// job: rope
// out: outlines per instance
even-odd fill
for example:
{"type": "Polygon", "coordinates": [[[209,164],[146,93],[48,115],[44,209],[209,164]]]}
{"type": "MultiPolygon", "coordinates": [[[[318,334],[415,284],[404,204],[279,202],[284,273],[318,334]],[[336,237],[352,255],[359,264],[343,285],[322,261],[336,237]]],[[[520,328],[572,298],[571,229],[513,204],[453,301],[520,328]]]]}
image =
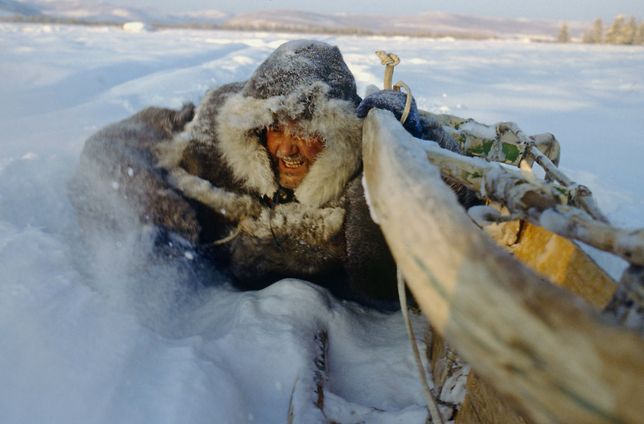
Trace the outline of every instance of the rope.
{"type": "Polygon", "coordinates": [[[393,86],[396,91],[400,91],[401,88],[404,88],[407,94],[405,105],[403,112],[400,119],[400,123],[404,124],[409,115],[411,109],[412,99],[412,95],[410,87],[402,81],[399,81],[393,86]]]}
{"type": "Polygon", "coordinates": [[[225,237],[216,241],[212,242],[213,245],[219,245],[224,244],[231,241],[237,237],[241,232],[242,231],[241,226],[241,221],[240,224],[231,231],[228,236],[225,237]]]}
{"type": "Polygon", "coordinates": [[[412,95],[411,90],[408,85],[401,81],[399,81],[394,85],[392,85],[394,67],[400,63],[400,58],[395,54],[386,52],[382,50],[375,51],[375,53],[380,60],[382,65],[385,65],[384,84],[383,86],[384,90],[393,90],[400,91],[403,87],[407,94],[404,110],[399,121],[404,124],[408,117],[411,109],[412,95]]]}
{"type": "Polygon", "coordinates": [[[398,56],[392,53],[388,53],[381,50],[379,50],[374,53],[379,57],[382,65],[385,65],[384,82],[384,90],[391,90],[393,77],[394,67],[400,63],[400,60],[398,56]]]}
{"type": "Polygon", "coordinates": [[[408,335],[419,374],[421,385],[422,385],[427,402],[427,406],[434,424],[444,424],[444,421],[439,411],[437,402],[431,391],[427,378],[427,375],[421,359],[419,350],[410,319],[409,318],[404,279],[400,270],[398,267],[397,271],[398,291],[400,304],[408,335]]]}

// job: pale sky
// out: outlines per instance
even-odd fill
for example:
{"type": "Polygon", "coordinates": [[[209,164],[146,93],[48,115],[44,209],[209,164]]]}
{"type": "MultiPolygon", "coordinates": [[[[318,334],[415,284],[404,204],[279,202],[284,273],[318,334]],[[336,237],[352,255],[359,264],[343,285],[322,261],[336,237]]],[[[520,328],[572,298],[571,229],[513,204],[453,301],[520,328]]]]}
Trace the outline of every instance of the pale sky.
{"type": "Polygon", "coordinates": [[[556,20],[591,20],[597,17],[612,20],[618,13],[644,20],[644,0],[390,0],[386,1],[378,0],[181,0],[106,0],[107,3],[128,5],[143,8],[152,7],[156,9],[175,12],[185,10],[213,9],[234,13],[272,9],[291,9],[325,13],[359,13],[405,15],[412,15],[422,11],[441,11],[461,14],[521,18],[540,18],[556,20]]]}

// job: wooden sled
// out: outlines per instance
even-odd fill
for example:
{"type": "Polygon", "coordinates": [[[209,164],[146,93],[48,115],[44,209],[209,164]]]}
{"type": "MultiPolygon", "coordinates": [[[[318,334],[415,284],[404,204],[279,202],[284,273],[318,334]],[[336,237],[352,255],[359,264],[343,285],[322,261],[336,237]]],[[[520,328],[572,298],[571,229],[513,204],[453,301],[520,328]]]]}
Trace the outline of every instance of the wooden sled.
{"type": "MultiPolygon", "coordinates": [[[[524,221],[515,221],[494,226],[486,231],[495,241],[532,270],[545,277],[551,282],[585,300],[599,310],[604,309],[613,296],[618,284],[591,258],[575,243],[547,230],[524,221]]],[[[527,423],[531,422],[518,412],[516,406],[499,395],[492,385],[485,382],[472,371],[467,377],[465,398],[455,417],[455,424],[477,423],[486,424],[504,423],[511,424],[527,423]]],[[[447,368],[452,359],[453,354],[439,335],[429,334],[427,338],[429,342],[427,355],[436,387],[440,390],[446,382],[448,375],[447,368]]]]}
{"type": "MultiPolygon", "coordinates": [[[[431,343],[431,360],[437,387],[442,384],[441,377],[449,345],[474,369],[467,383],[468,393],[455,420],[460,423],[632,423],[638,422],[644,415],[644,341],[639,334],[608,321],[597,312],[612,298],[616,285],[573,241],[531,223],[514,221],[500,224],[506,231],[502,248],[473,223],[441,178],[446,171],[463,180],[481,177],[473,169],[449,168],[450,156],[423,144],[406,133],[389,112],[372,110],[366,120],[363,135],[365,186],[373,216],[381,227],[391,250],[417,302],[438,336],[431,343]]],[[[539,221],[539,212],[548,213],[559,207],[546,200],[548,195],[535,190],[521,192],[514,205],[532,220],[539,221]],[[541,206],[538,211],[525,205],[526,193],[541,206]]],[[[625,256],[639,258],[642,246],[635,231],[625,256]]],[[[503,185],[505,196],[523,183],[518,178],[503,185]]],[[[554,227],[578,240],[577,228],[554,227]]],[[[484,181],[479,181],[488,196],[499,195],[484,181]]],[[[617,237],[603,247],[615,248],[625,239],[617,237]]]]}
{"type": "MultiPolygon", "coordinates": [[[[547,230],[524,221],[516,222],[499,224],[499,228],[495,228],[488,232],[497,243],[508,250],[518,259],[532,270],[545,277],[551,282],[565,289],[583,299],[595,307],[599,311],[604,309],[612,298],[618,284],[591,258],[575,243],[547,230]],[[509,241],[508,234],[514,234],[517,238],[513,241],[509,241]]],[[[470,373],[466,385],[467,395],[456,417],[455,423],[509,423],[507,424],[531,422],[520,414],[512,404],[504,400],[494,389],[492,385],[486,383],[474,373],[470,373]]],[[[439,338],[434,338],[432,364],[437,364],[442,356],[448,354],[439,338]]]]}

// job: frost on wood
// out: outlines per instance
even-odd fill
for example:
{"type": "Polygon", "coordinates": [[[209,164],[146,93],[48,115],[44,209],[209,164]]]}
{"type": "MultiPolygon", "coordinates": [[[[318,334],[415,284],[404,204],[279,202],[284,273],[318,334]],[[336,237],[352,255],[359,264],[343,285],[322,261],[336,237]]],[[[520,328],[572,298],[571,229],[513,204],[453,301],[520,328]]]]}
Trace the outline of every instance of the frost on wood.
{"type": "Polygon", "coordinates": [[[369,190],[367,184],[366,177],[365,179],[364,174],[361,179],[361,183],[362,185],[366,203],[367,204],[371,219],[377,224],[379,223],[379,219],[377,215],[376,210],[372,205],[371,198],[370,200],[369,194],[369,190]]]}
{"type": "Polygon", "coordinates": [[[593,218],[605,222],[609,221],[599,209],[589,188],[576,183],[557,168],[560,158],[560,145],[556,138],[550,133],[528,136],[514,122],[503,122],[492,125],[483,124],[472,119],[465,119],[450,115],[436,115],[421,110],[422,114],[441,123],[443,129],[459,143],[463,152],[468,156],[481,157],[491,161],[518,166],[523,162],[531,166],[535,161],[544,169],[548,178],[557,182],[565,188],[570,203],[578,206],[590,214],[593,218]]]}
{"type": "Polygon", "coordinates": [[[528,177],[518,170],[498,163],[488,162],[479,158],[465,156],[442,149],[434,143],[415,139],[407,134],[403,134],[401,143],[413,143],[423,148],[428,160],[439,168],[442,174],[450,177],[471,189],[480,193],[482,197],[498,202],[507,207],[511,214],[543,226],[560,235],[581,241],[599,249],[613,253],[636,265],[644,265],[644,230],[630,230],[620,229],[595,219],[583,210],[568,205],[569,192],[565,187],[528,177]],[[548,215],[542,219],[542,214],[547,211],[548,215]]]}
{"type": "Polygon", "coordinates": [[[426,115],[429,115],[440,122],[442,126],[460,145],[464,153],[470,156],[477,156],[486,158],[493,161],[517,165],[522,158],[527,147],[525,143],[509,130],[508,126],[503,123],[494,125],[488,125],[480,123],[472,119],[465,119],[450,115],[434,115],[427,112],[420,112],[426,115]]]}
{"type": "MultiPolygon", "coordinates": [[[[606,324],[589,305],[550,283],[499,248],[473,224],[447,186],[442,182],[435,166],[422,166],[423,152],[434,153],[427,143],[418,143],[403,130],[390,113],[372,109],[365,123],[363,150],[364,168],[372,203],[382,218],[381,227],[394,256],[420,306],[437,332],[445,338],[482,377],[494,384],[498,391],[512,399],[536,422],[627,422],[642,416],[644,406],[635,401],[632,389],[644,371],[641,360],[642,340],[625,330],[606,324]]],[[[540,207],[528,208],[530,190],[521,191],[516,203],[524,206],[527,215],[539,214],[557,203],[547,190],[537,190],[538,197],[550,201],[540,207]]],[[[465,158],[469,166],[479,165],[473,158],[465,158]]],[[[503,175],[499,164],[492,164],[499,176],[503,175]]],[[[494,192],[497,187],[485,187],[494,192]]]]}
{"type": "Polygon", "coordinates": [[[644,267],[630,266],[623,275],[616,293],[604,312],[607,316],[611,316],[619,323],[644,335],[644,267]]]}

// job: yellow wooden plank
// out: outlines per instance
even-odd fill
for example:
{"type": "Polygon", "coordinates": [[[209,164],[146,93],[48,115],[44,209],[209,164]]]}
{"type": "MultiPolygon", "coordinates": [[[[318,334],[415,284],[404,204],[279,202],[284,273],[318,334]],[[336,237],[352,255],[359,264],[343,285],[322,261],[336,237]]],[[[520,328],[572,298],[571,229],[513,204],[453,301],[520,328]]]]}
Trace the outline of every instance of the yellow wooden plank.
{"type": "Polygon", "coordinates": [[[514,244],[510,249],[516,257],[537,272],[547,277],[554,283],[581,297],[596,307],[602,309],[611,299],[618,285],[582,250],[574,243],[567,239],[538,226],[523,221],[518,243],[514,244]]]}

